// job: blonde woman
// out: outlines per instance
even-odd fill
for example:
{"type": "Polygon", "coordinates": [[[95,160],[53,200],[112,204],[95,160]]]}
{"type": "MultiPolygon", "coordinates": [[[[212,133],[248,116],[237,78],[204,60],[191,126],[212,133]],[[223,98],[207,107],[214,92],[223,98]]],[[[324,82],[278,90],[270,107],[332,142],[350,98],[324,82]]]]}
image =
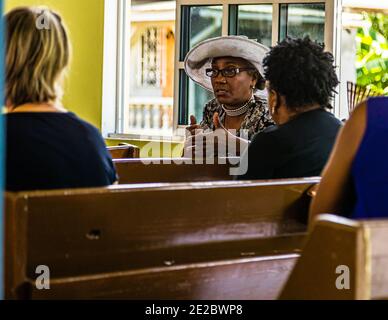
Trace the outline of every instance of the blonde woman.
{"type": "Polygon", "coordinates": [[[67,32],[60,16],[48,9],[21,7],[13,10],[5,16],[6,30],[6,74],[5,95],[8,112],[5,117],[7,129],[6,178],[6,189],[10,191],[104,186],[112,184],[116,179],[116,173],[102,137],[97,129],[64,108],[61,103],[62,91],[62,82],[69,65],[71,48],[67,32]],[[44,14],[44,28],[39,28],[38,22],[44,14]]]}

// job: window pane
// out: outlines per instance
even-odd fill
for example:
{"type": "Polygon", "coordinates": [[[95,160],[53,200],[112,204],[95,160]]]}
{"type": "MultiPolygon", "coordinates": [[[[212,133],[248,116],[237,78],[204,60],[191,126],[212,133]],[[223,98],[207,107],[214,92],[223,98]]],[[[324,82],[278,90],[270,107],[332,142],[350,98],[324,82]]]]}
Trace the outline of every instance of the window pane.
{"type": "Polygon", "coordinates": [[[309,35],[311,39],[323,43],[324,41],[325,8],[323,3],[319,3],[315,4],[280,4],[280,30],[279,39],[282,40],[288,36],[295,38],[302,38],[307,35],[309,35]]]}
{"type": "MultiPolygon", "coordinates": [[[[210,38],[222,35],[222,15],[223,17],[222,6],[196,6],[184,7],[182,11],[181,32],[181,42],[182,44],[180,57],[182,61],[189,50],[199,43],[210,38]]],[[[180,96],[179,125],[188,124],[189,116],[193,115],[197,118],[198,124],[202,119],[203,109],[206,102],[213,98],[213,94],[204,89],[189,79],[182,69],[180,75],[180,96]]]]}
{"type": "Polygon", "coordinates": [[[196,117],[198,123],[202,120],[204,107],[207,102],[214,98],[214,94],[198,85],[194,82],[191,80],[189,80],[188,104],[188,105],[188,116],[193,115],[196,117]]]}
{"type": "Polygon", "coordinates": [[[130,51],[125,53],[129,64],[130,73],[128,76],[129,92],[124,93],[129,95],[128,104],[122,112],[122,126],[124,133],[142,135],[154,135],[159,136],[172,134],[173,116],[173,95],[175,32],[175,2],[170,2],[164,6],[164,1],[155,1],[146,6],[133,2],[129,16],[130,32],[126,41],[130,41],[130,51]]]}
{"type": "Polygon", "coordinates": [[[237,35],[246,35],[249,39],[253,39],[267,46],[271,46],[272,42],[272,5],[238,5],[237,22],[237,35]]]}
{"type": "Polygon", "coordinates": [[[189,8],[189,17],[185,17],[183,14],[182,25],[182,31],[186,29],[189,34],[182,34],[182,61],[189,50],[202,41],[210,38],[222,36],[222,6],[193,6],[189,8]],[[183,28],[185,25],[190,27],[187,29],[183,28]],[[185,21],[187,19],[190,21],[185,21]]]}

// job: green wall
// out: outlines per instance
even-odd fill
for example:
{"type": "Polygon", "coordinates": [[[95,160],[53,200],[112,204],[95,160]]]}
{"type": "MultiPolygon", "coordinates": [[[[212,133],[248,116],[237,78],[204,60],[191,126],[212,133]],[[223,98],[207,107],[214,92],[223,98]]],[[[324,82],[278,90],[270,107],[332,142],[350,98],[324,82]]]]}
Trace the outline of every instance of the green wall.
{"type": "MultiPolygon", "coordinates": [[[[73,57],[69,74],[66,84],[64,101],[63,102],[66,108],[74,112],[82,118],[101,128],[102,100],[103,51],[104,21],[104,0],[6,0],[5,12],[17,6],[46,6],[59,12],[63,18],[69,30],[71,40],[73,47],[73,57]]],[[[164,148],[163,156],[179,156],[181,148],[174,143],[170,149],[175,150],[174,155],[167,150],[170,148],[164,148]]],[[[143,147],[146,142],[134,141],[124,141],[143,147]]],[[[114,145],[119,142],[112,140],[107,140],[107,145],[114,145]]],[[[141,156],[146,156],[150,154],[146,150],[141,152],[141,156]]]]}

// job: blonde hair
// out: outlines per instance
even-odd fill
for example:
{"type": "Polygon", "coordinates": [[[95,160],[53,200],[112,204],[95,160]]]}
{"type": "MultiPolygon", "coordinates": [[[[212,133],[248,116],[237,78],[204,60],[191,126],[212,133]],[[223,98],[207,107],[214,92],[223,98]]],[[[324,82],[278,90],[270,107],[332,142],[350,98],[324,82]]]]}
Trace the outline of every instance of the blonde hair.
{"type": "Polygon", "coordinates": [[[19,7],[11,11],[5,16],[6,28],[6,74],[5,95],[7,103],[15,107],[28,103],[45,103],[61,99],[62,95],[61,81],[70,62],[71,48],[66,29],[60,16],[54,12],[46,8],[19,7]]]}

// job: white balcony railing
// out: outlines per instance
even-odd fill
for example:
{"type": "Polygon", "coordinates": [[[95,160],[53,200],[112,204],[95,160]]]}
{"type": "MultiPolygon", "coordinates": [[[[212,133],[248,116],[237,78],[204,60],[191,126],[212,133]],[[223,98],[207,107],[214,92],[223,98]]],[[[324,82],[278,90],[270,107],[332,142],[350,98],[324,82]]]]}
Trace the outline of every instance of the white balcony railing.
{"type": "Polygon", "coordinates": [[[143,97],[130,98],[129,104],[124,116],[124,132],[128,134],[143,135],[172,136],[173,118],[173,98],[143,97]]]}

